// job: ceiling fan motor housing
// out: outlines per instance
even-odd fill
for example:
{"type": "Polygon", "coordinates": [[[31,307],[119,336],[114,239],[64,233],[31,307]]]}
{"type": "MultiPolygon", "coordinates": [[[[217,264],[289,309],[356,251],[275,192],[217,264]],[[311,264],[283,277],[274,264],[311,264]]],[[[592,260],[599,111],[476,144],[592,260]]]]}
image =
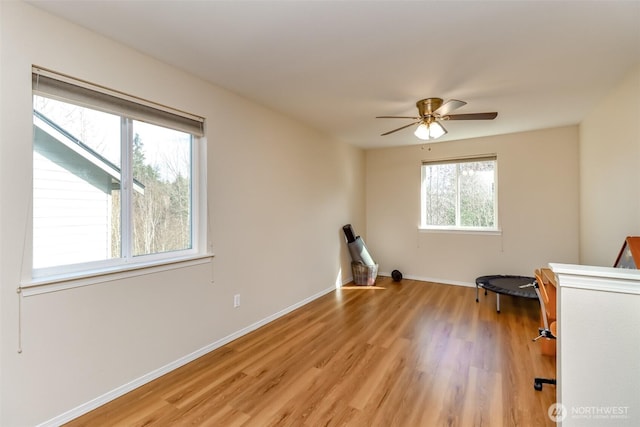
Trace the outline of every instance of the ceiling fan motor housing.
{"type": "Polygon", "coordinates": [[[436,111],[441,106],[443,102],[443,98],[428,98],[420,100],[416,103],[420,116],[423,117],[427,115],[432,116],[434,111],[436,111]]]}

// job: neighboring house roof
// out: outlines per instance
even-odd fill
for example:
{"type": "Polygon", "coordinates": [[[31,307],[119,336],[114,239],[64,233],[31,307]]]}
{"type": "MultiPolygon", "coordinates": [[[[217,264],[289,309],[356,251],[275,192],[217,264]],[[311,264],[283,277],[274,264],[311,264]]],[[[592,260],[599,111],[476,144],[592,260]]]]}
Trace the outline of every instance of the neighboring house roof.
{"type": "MultiPolygon", "coordinates": [[[[116,182],[120,183],[121,171],[119,167],[97,152],[50,119],[34,109],[33,114],[33,124],[39,129],[49,136],[53,140],[61,144],[74,152],[93,166],[107,174],[116,182]]],[[[145,188],[144,184],[135,179],[133,180],[134,190],[141,194],[144,194],[145,188]]]]}

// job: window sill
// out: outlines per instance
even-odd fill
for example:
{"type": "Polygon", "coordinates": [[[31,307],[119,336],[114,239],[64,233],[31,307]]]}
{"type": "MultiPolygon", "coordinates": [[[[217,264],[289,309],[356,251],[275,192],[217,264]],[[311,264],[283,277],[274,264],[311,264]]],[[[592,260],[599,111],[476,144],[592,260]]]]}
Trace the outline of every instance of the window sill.
{"type": "Polygon", "coordinates": [[[166,260],[149,262],[83,272],[78,274],[59,275],[33,279],[24,281],[20,285],[18,290],[24,297],[54,292],[118,280],[182,268],[209,263],[214,256],[213,254],[205,254],[166,260]]]}
{"type": "Polygon", "coordinates": [[[421,233],[431,233],[454,234],[465,234],[470,235],[474,234],[478,235],[493,236],[493,235],[498,236],[502,235],[502,229],[486,229],[470,228],[448,227],[419,227],[418,230],[421,233]]]}

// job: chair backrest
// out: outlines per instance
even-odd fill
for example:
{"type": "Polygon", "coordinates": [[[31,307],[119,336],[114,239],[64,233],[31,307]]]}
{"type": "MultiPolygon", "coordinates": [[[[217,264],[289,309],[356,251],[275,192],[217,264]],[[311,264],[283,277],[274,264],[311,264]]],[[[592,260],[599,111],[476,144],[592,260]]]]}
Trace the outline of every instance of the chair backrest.
{"type": "Polygon", "coordinates": [[[550,322],[557,320],[556,293],[556,286],[550,283],[549,279],[545,273],[545,270],[548,274],[553,275],[553,273],[550,269],[540,269],[541,274],[542,278],[542,288],[544,289],[546,306],[547,314],[550,322]]]}
{"type": "Polygon", "coordinates": [[[555,288],[551,289],[553,286],[545,277],[541,269],[537,269],[539,270],[535,270],[535,274],[536,280],[539,285],[541,295],[544,301],[544,304],[546,315],[549,321],[555,321],[557,317],[556,302],[556,295],[555,288]]]}
{"type": "Polygon", "coordinates": [[[553,286],[545,281],[543,273],[537,269],[534,273],[536,278],[535,291],[539,299],[541,310],[541,316],[544,328],[549,330],[550,324],[556,321],[556,312],[555,289],[552,295],[548,287],[553,286]]]}

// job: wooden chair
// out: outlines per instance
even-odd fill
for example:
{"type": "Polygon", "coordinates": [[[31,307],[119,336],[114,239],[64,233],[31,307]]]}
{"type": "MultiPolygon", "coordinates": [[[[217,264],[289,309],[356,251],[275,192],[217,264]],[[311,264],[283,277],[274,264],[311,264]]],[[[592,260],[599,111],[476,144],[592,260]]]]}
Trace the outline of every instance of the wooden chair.
{"type": "MultiPolygon", "coordinates": [[[[554,344],[557,336],[557,320],[555,294],[555,288],[552,293],[550,287],[554,285],[546,283],[541,270],[535,270],[536,281],[534,283],[534,288],[540,302],[542,325],[539,329],[539,335],[532,341],[536,341],[543,337],[546,341],[553,340],[554,344]]],[[[535,377],[534,380],[534,388],[539,391],[542,390],[543,384],[556,384],[556,379],[544,378],[535,377]]]]}
{"type": "MultiPolygon", "coordinates": [[[[535,271],[536,282],[539,282],[539,289],[544,303],[548,324],[547,328],[556,327],[555,323],[557,319],[556,298],[556,286],[550,282],[554,279],[555,281],[553,272],[547,268],[543,268],[535,271]]],[[[545,339],[541,341],[541,353],[548,356],[555,356],[556,352],[556,341],[551,339],[545,339]]],[[[540,326],[544,328],[545,326],[543,320],[542,312],[541,311],[540,322],[540,326]]]]}

